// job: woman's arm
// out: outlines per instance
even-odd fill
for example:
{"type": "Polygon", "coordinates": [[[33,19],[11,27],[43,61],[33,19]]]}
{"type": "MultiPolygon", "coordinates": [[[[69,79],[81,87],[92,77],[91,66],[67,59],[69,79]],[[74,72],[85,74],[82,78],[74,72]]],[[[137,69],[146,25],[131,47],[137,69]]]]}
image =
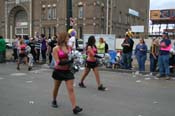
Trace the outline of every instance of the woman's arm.
{"type": "Polygon", "coordinates": [[[136,45],[135,50],[135,56],[137,54],[138,46],[139,45],[136,45]]]}
{"type": "Polygon", "coordinates": [[[53,57],[56,63],[57,64],[58,64],[60,60],[59,61],[58,52],[58,46],[57,46],[53,48],[53,57]]]}
{"type": "Polygon", "coordinates": [[[156,47],[153,43],[152,48],[152,50],[150,51],[154,58],[156,59],[156,47]]]}
{"type": "Polygon", "coordinates": [[[88,46],[87,51],[89,54],[89,55],[94,56],[95,54],[91,46],[88,46]]]}
{"type": "Polygon", "coordinates": [[[144,43],[141,51],[146,52],[147,50],[147,45],[145,44],[144,43]]]}

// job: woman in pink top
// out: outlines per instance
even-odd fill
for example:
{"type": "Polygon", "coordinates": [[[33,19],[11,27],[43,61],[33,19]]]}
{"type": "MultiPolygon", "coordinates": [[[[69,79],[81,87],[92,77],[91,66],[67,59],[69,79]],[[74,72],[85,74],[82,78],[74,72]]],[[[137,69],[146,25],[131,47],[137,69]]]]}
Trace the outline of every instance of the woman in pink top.
{"type": "Polygon", "coordinates": [[[58,91],[62,81],[65,81],[67,88],[67,92],[68,90],[70,100],[72,105],[73,113],[76,114],[77,114],[82,111],[82,108],[78,107],[76,102],[74,90],[73,86],[74,76],[72,72],[70,70],[70,64],[74,61],[68,59],[68,55],[70,52],[71,51],[67,44],[68,39],[68,34],[65,32],[59,33],[58,44],[53,50],[53,56],[55,60],[56,63],[52,76],[54,80],[54,84],[53,95],[52,107],[58,107],[57,104],[56,98],[57,98],[58,91]]]}
{"type": "Polygon", "coordinates": [[[27,64],[27,58],[26,49],[26,45],[23,39],[21,39],[19,40],[18,53],[18,59],[17,66],[17,70],[20,70],[20,64],[24,61],[25,64],[27,64]]]}
{"type": "Polygon", "coordinates": [[[82,88],[86,88],[85,84],[84,86],[84,81],[87,75],[89,74],[91,68],[92,70],[93,68],[94,75],[95,73],[96,81],[98,86],[98,90],[103,91],[107,90],[106,89],[106,87],[105,87],[101,84],[100,79],[98,68],[97,57],[99,58],[100,56],[95,55],[97,54],[97,49],[95,45],[95,38],[94,36],[90,36],[88,40],[86,48],[87,56],[86,62],[85,69],[82,76],[81,81],[79,84],[80,87],[82,88]]]}

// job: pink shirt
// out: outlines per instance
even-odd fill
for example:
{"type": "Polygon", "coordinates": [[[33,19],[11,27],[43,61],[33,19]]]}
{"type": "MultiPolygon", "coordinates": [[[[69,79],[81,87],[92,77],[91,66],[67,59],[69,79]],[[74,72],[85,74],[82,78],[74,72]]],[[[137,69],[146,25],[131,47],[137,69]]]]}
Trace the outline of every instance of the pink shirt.
{"type": "MultiPolygon", "coordinates": [[[[68,54],[72,51],[70,50],[72,49],[68,48],[68,52],[66,54],[62,49],[58,49],[58,56],[60,61],[65,60],[69,59],[68,58],[68,54]]],[[[69,66],[68,65],[64,65],[62,66],[57,64],[59,63],[56,63],[55,69],[60,70],[69,70],[69,66]]]]}

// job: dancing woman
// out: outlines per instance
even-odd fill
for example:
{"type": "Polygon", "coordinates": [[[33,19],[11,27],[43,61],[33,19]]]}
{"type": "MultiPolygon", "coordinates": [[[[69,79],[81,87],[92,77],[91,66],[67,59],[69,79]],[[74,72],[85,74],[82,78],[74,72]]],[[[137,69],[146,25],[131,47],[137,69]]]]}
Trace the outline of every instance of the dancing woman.
{"type": "Polygon", "coordinates": [[[95,45],[95,38],[94,36],[90,36],[88,40],[86,48],[87,56],[86,62],[85,69],[82,76],[81,81],[79,84],[80,87],[82,88],[86,88],[85,84],[84,86],[84,81],[87,76],[92,68],[95,75],[96,79],[96,81],[98,86],[98,90],[101,91],[105,91],[106,89],[106,87],[105,87],[101,84],[100,79],[98,68],[97,58],[100,58],[100,56],[96,55],[97,53],[97,49],[95,45]]]}
{"type": "Polygon", "coordinates": [[[65,32],[63,32],[59,34],[58,43],[56,47],[54,47],[53,52],[53,56],[56,62],[56,65],[53,72],[52,76],[54,80],[54,84],[53,95],[52,107],[58,107],[56,99],[58,94],[58,91],[62,81],[65,81],[67,89],[72,106],[73,112],[75,114],[77,114],[82,111],[82,108],[78,107],[76,102],[74,90],[73,86],[74,76],[70,69],[69,65],[74,61],[68,59],[68,54],[69,54],[71,50],[68,46],[67,44],[69,37],[68,39],[68,34],[65,32]]]}

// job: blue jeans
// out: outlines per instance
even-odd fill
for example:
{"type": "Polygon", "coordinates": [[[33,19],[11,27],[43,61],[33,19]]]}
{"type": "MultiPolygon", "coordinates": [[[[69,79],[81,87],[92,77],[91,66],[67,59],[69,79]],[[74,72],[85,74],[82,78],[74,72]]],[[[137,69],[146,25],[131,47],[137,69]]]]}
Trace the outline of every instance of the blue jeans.
{"type": "Polygon", "coordinates": [[[133,53],[128,52],[130,53],[123,53],[122,58],[124,65],[125,70],[126,69],[130,69],[131,67],[131,54],[133,53]]]}
{"type": "Polygon", "coordinates": [[[142,55],[144,56],[137,56],[136,55],[138,64],[139,68],[139,71],[145,71],[145,65],[146,59],[146,55],[142,55]]]}
{"type": "Polygon", "coordinates": [[[150,72],[155,72],[156,71],[157,63],[158,60],[156,59],[159,57],[154,58],[153,55],[150,55],[150,72]]]}
{"type": "Polygon", "coordinates": [[[53,56],[52,54],[52,59],[50,64],[50,68],[53,69],[55,65],[55,61],[53,56]]]}
{"type": "Polygon", "coordinates": [[[132,67],[132,52],[129,52],[129,60],[130,58],[129,65],[130,70],[132,67]]]}
{"type": "Polygon", "coordinates": [[[159,71],[160,75],[163,76],[165,74],[167,77],[170,73],[169,64],[169,55],[160,55],[158,59],[159,71]]]}

